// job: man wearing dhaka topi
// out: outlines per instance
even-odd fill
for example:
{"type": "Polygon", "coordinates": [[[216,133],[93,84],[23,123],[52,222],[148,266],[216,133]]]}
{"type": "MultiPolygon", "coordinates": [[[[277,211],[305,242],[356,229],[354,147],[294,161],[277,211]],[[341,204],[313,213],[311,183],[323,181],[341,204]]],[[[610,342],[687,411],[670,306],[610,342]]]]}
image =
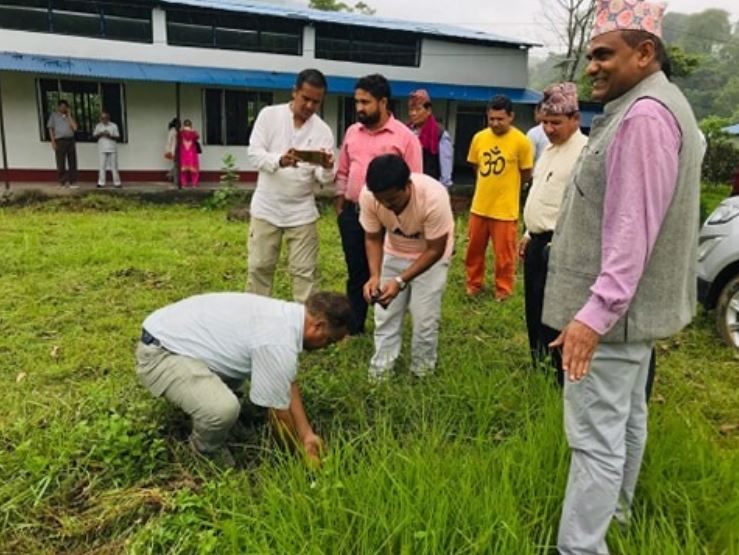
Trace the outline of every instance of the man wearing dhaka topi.
{"type": "Polygon", "coordinates": [[[593,121],[590,136],[567,187],[552,241],[541,321],[562,333],[549,346],[562,348],[562,366],[567,378],[564,390],[564,425],[572,457],[558,537],[558,551],[566,555],[607,554],[606,534],[613,517],[623,526],[629,526],[631,508],[647,437],[647,408],[644,389],[654,340],[674,335],[693,319],[696,303],[696,273],[700,167],[702,159],[701,141],[693,112],[681,91],[669,82],[661,69],[667,58],[660,36],[664,6],[637,0],[598,0],[595,25],[588,48],[586,71],[593,84],[592,98],[604,103],[604,114],[593,121]]]}

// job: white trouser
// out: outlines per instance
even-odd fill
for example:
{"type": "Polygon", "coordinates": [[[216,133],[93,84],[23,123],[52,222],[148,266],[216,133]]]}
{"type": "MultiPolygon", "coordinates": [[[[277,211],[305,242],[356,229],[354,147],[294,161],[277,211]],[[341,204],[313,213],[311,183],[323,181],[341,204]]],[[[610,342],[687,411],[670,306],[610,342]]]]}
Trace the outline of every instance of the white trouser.
{"type": "Polygon", "coordinates": [[[118,168],[117,156],[117,152],[99,152],[99,167],[98,184],[104,186],[106,181],[106,170],[110,170],[112,174],[113,183],[117,186],[121,184],[118,168]]]}
{"type": "Polygon", "coordinates": [[[607,554],[606,534],[613,517],[625,523],[628,519],[647,438],[647,410],[645,389],[653,341],[627,343],[600,343],[594,354],[589,373],[579,382],[566,381],[564,389],[564,420],[566,433],[571,452],[571,461],[568,481],[559,529],[558,550],[562,555],[607,554]]]}
{"type": "MultiPolygon", "coordinates": [[[[437,357],[438,334],[442,300],[446,285],[449,259],[442,259],[411,281],[385,309],[376,304],[374,309],[375,323],[375,352],[370,363],[369,376],[371,380],[382,380],[392,368],[400,353],[402,341],[402,327],[406,308],[410,310],[413,333],[411,351],[411,371],[420,377],[434,369],[437,357]]],[[[413,260],[396,257],[385,253],[380,284],[399,275],[412,264],[413,260]]]]}

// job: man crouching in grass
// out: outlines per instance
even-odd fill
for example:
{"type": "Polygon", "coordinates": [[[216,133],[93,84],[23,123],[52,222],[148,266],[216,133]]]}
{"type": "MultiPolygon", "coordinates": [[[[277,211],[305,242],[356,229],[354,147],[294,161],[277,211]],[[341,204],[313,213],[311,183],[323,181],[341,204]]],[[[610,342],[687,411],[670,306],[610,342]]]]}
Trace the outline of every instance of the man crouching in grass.
{"type": "Polygon", "coordinates": [[[348,299],[340,294],[322,292],[311,295],[304,305],[250,294],[229,292],[196,295],[159,309],[144,319],[141,339],[136,350],[137,373],[144,386],[156,397],[162,396],[188,414],[193,424],[189,444],[194,451],[216,459],[228,467],[236,464],[224,440],[238,419],[242,407],[236,394],[248,377],[251,381],[249,399],[257,406],[266,408],[283,436],[302,446],[309,459],[319,463],[322,442],[312,429],[304,409],[296,379],[299,352],[318,349],[340,340],[347,334],[351,311],[348,299]]]}

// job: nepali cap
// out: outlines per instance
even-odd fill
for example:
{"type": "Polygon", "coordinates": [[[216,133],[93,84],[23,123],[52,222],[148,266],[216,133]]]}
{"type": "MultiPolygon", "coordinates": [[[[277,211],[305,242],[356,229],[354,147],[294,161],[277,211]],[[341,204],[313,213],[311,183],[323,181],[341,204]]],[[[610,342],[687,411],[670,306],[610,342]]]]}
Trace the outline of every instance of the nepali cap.
{"type": "Polygon", "coordinates": [[[642,0],[597,0],[596,14],[593,28],[590,39],[609,32],[624,30],[636,30],[645,31],[661,38],[662,34],[662,23],[666,7],[665,3],[650,2],[642,0]]]}
{"type": "Polygon", "coordinates": [[[430,94],[424,89],[418,89],[411,92],[409,96],[409,105],[413,106],[418,105],[424,105],[431,102],[430,94]]]}
{"type": "Polygon", "coordinates": [[[575,82],[562,82],[548,86],[543,92],[543,98],[540,105],[540,111],[548,115],[569,115],[579,111],[577,88],[575,82]]]}

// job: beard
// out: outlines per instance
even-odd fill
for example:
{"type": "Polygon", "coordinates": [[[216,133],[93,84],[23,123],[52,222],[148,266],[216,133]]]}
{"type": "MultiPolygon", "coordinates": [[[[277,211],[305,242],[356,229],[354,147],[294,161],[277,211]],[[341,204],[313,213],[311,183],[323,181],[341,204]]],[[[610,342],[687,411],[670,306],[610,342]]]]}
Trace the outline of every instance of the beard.
{"type": "Polygon", "coordinates": [[[380,120],[380,111],[378,111],[370,114],[366,113],[357,113],[356,117],[357,121],[365,125],[372,125],[376,123],[380,120]]]}

